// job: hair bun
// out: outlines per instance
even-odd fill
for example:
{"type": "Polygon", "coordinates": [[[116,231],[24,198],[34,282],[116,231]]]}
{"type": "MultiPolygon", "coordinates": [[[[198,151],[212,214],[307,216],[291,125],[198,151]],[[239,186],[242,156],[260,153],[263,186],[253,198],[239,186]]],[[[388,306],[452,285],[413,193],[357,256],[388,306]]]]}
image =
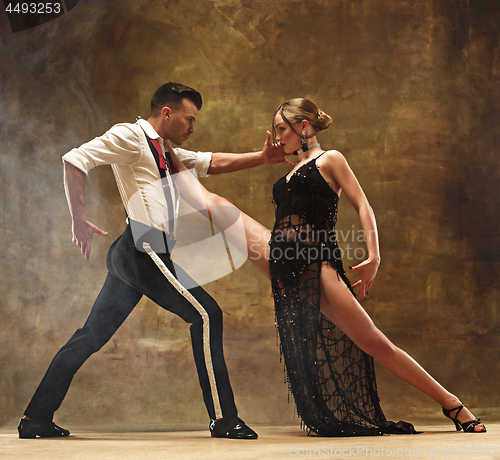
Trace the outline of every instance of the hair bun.
{"type": "Polygon", "coordinates": [[[318,132],[322,131],[328,128],[332,122],[333,121],[331,117],[321,109],[318,109],[317,118],[317,122],[316,127],[318,132]]]}

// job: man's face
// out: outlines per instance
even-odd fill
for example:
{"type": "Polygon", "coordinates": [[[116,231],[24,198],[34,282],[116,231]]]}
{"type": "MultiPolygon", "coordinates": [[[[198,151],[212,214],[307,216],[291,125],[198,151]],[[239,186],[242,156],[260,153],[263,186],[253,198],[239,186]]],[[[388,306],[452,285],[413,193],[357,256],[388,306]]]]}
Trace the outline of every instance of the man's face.
{"type": "Polygon", "coordinates": [[[182,105],[177,109],[173,109],[170,113],[166,133],[166,138],[177,145],[182,145],[184,141],[186,141],[195,130],[194,125],[198,111],[196,105],[188,99],[183,99],[182,105]]]}

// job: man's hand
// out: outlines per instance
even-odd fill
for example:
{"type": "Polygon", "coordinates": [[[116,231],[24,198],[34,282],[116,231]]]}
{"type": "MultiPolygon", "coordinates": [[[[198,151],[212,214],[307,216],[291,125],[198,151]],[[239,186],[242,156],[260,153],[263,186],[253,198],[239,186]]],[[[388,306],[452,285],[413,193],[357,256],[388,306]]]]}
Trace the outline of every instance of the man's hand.
{"type": "Polygon", "coordinates": [[[267,130],[267,135],[262,154],[263,154],[264,162],[265,164],[269,164],[284,163],[290,166],[294,166],[295,165],[286,158],[286,154],[283,149],[279,144],[272,144],[272,138],[271,133],[267,130]]]}
{"type": "Polygon", "coordinates": [[[95,233],[105,237],[108,233],[100,229],[86,219],[85,205],[84,200],[84,190],[86,178],[86,174],[71,164],[65,161],[64,164],[64,181],[65,191],[69,208],[72,218],[72,242],[76,244],[80,249],[86,260],[89,260],[93,234],[95,233]]]}
{"type": "Polygon", "coordinates": [[[72,242],[77,245],[80,249],[86,260],[88,260],[90,256],[92,241],[93,234],[95,233],[101,236],[107,236],[108,233],[100,229],[96,226],[86,220],[73,220],[72,229],[72,242]]]}

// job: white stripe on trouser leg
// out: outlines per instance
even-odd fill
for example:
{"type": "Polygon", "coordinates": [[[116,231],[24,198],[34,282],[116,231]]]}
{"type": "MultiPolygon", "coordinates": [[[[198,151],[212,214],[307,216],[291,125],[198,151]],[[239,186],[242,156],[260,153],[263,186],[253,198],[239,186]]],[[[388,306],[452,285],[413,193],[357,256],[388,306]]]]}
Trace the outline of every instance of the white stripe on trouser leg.
{"type": "Polygon", "coordinates": [[[191,293],[183,287],[181,283],[176,279],[164,263],[154,251],[153,251],[148,243],[144,242],[143,244],[143,248],[152,259],[167,279],[176,289],[183,296],[192,304],[201,316],[203,321],[203,340],[204,358],[210,385],[216,419],[222,418],[222,412],[218,395],[215,376],[212,363],[210,344],[210,327],[208,314],[201,304],[197,301],[191,293]]]}

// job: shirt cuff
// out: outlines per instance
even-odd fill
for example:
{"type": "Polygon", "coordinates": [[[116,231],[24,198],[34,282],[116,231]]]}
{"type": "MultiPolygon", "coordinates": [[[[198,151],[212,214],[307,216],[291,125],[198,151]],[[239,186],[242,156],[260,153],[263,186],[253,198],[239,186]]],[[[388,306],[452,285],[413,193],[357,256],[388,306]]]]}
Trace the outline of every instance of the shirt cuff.
{"type": "Polygon", "coordinates": [[[71,164],[83,172],[88,175],[89,171],[95,167],[94,163],[90,160],[81,155],[78,149],[72,149],[71,151],[65,154],[62,158],[62,162],[67,162],[71,164]]]}
{"type": "Polygon", "coordinates": [[[212,152],[197,152],[195,164],[195,171],[198,177],[209,177],[208,171],[211,162],[212,156],[212,152]]]}

